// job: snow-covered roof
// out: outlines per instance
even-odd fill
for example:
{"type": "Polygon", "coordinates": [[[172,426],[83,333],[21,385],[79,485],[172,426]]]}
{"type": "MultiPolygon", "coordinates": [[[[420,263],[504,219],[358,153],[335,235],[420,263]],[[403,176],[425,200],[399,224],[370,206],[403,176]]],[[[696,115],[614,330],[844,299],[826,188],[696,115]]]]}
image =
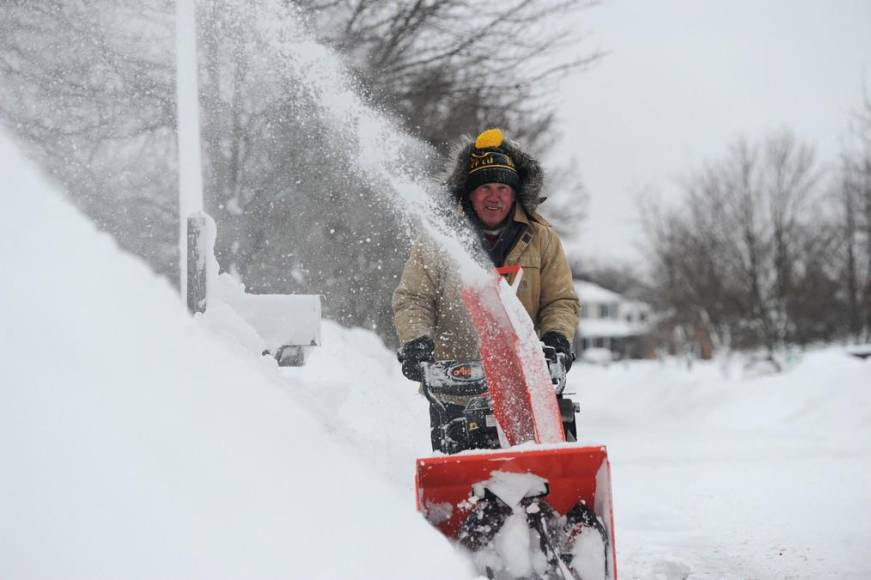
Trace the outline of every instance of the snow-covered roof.
{"type": "Polygon", "coordinates": [[[599,303],[608,303],[621,302],[625,300],[623,296],[617,293],[590,282],[575,280],[574,286],[582,304],[599,303]]]}
{"type": "Polygon", "coordinates": [[[582,337],[605,337],[620,338],[628,336],[638,336],[647,332],[647,327],[636,324],[632,324],[620,319],[581,319],[579,327],[579,332],[582,337]]]}

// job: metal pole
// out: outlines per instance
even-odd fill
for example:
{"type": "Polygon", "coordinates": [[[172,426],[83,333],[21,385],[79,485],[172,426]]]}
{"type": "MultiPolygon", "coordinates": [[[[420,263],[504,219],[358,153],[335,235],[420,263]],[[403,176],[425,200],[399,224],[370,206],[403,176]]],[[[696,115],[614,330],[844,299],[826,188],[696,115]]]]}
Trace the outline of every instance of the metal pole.
{"type": "Polygon", "coordinates": [[[197,36],[195,0],[176,0],[177,97],[179,172],[179,273],[181,297],[187,297],[187,225],[188,217],[192,214],[203,210],[203,195],[198,90],[198,75],[196,41],[197,36]]]}
{"type": "Polygon", "coordinates": [[[188,217],[187,222],[187,306],[190,314],[201,313],[205,312],[207,305],[207,281],[208,265],[213,249],[207,242],[207,235],[206,216],[201,212],[188,217]]]}

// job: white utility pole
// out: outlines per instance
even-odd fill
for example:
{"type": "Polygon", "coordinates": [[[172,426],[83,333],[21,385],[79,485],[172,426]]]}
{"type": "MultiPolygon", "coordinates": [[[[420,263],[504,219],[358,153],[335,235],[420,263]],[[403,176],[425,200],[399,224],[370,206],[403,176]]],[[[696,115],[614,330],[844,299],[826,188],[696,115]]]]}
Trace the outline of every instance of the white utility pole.
{"type": "Polygon", "coordinates": [[[197,36],[195,0],[176,0],[177,102],[177,122],[179,165],[179,267],[181,296],[184,301],[187,296],[187,220],[192,214],[203,211],[203,196],[198,89],[198,73],[196,44],[197,36]]]}

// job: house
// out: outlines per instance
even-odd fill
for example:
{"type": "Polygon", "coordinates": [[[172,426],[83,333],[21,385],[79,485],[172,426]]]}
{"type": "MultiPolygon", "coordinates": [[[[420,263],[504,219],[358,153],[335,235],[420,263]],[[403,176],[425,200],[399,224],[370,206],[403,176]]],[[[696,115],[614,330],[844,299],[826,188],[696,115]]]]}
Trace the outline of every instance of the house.
{"type": "Polygon", "coordinates": [[[653,340],[651,335],[653,327],[653,309],[646,303],[630,299],[591,282],[575,280],[574,285],[581,302],[580,325],[576,334],[574,348],[579,357],[584,350],[591,348],[603,348],[612,351],[615,358],[649,358],[654,356],[653,340]]]}

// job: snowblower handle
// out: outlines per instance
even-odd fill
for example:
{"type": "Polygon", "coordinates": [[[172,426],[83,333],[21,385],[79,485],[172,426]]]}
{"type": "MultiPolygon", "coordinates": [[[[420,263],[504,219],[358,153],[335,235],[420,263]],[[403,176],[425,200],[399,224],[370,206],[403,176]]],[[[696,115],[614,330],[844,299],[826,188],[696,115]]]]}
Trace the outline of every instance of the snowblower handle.
{"type": "Polygon", "coordinates": [[[542,342],[542,348],[554,388],[557,395],[561,395],[565,389],[567,380],[566,375],[565,354],[557,351],[554,347],[546,345],[542,342]]]}
{"type": "MultiPolygon", "coordinates": [[[[442,396],[472,398],[488,395],[488,388],[481,361],[470,361],[464,362],[450,361],[420,362],[421,374],[422,392],[429,402],[439,406],[443,406],[442,396]]],[[[558,352],[553,348],[543,344],[542,347],[556,395],[562,394],[566,385],[565,355],[558,352]]]]}

